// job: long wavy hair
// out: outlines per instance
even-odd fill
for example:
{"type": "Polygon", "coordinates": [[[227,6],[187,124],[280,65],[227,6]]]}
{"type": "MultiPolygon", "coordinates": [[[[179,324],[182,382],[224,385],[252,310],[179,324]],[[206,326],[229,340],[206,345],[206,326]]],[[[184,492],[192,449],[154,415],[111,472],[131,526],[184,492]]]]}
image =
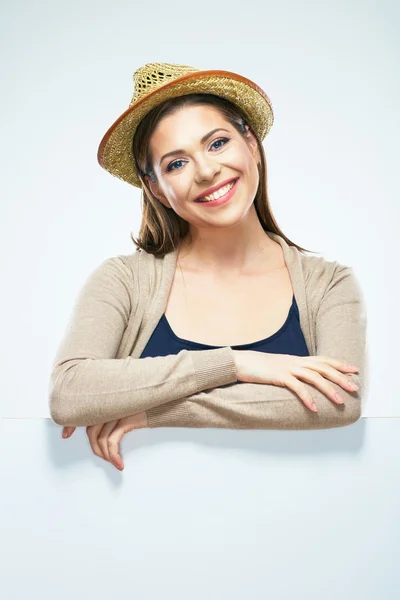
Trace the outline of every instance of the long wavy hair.
{"type": "Polygon", "coordinates": [[[295,246],[301,253],[312,252],[296,244],[286,237],[279,227],[272,212],[268,199],[266,159],[263,145],[253,131],[240,109],[229,101],[221,97],[210,94],[190,94],[170,99],[152,109],[140,122],[132,141],[132,150],[139,176],[142,182],[142,220],[138,238],[134,239],[131,232],[131,238],[136,247],[157,256],[163,256],[176,248],[182,239],[191,237],[189,223],[181,217],[171,208],[164,206],[152,193],[146,184],[143,176],[147,175],[152,182],[156,183],[157,179],[153,168],[149,142],[156,127],[163,117],[175,113],[183,107],[197,105],[207,105],[217,109],[220,113],[245,139],[247,135],[246,124],[256,137],[260,154],[259,173],[259,185],[254,199],[255,207],[259,220],[264,230],[278,234],[291,246],[295,246]]]}

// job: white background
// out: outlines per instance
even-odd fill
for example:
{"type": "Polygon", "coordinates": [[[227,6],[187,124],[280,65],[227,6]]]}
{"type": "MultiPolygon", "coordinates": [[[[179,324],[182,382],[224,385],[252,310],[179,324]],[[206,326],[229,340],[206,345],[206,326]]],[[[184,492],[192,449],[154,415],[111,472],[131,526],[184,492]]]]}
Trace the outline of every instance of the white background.
{"type": "Polygon", "coordinates": [[[399,78],[399,8],[396,2],[327,1],[171,2],[22,1],[1,6],[2,96],[0,157],[2,165],[0,239],[3,260],[1,306],[2,423],[4,504],[3,600],[26,598],[108,598],[110,593],[139,592],[137,598],[259,598],[390,599],[399,597],[398,576],[390,565],[399,554],[399,447],[398,320],[399,78]],[[52,362],[78,292],[90,272],[107,257],[135,252],[130,233],[137,237],[140,224],[140,190],[111,176],[97,164],[97,149],[103,134],[128,106],[133,93],[132,73],[146,62],[170,62],[237,72],[256,82],[271,98],[276,121],[263,143],[266,151],[270,202],[279,225],[291,240],[330,259],[353,267],[363,289],[368,314],[369,386],[361,420],[350,427],[316,432],[295,432],[158,429],[132,432],[123,440],[125,471],[121,473],[91,453],[84,428],[78,428],[70,440],[60,440],[61,429],[48,418],[48,382],[52,362]]]}

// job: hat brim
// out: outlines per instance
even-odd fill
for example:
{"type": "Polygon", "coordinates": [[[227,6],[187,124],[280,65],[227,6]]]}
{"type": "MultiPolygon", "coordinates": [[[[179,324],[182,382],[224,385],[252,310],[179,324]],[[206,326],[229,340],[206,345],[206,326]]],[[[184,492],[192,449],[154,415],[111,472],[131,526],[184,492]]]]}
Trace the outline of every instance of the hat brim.
{"type": "Polygon", "coordinates": [[[222,70],[204,70],[187,74],[163,84],[156,89],[137,101],[119,116],[103,136],[98,149],[97,158],[100,165],[114,176],[131,184],[136,187],[142,187],[141,181],[136,170],[132,149],[132,141],[137,127],[140,122],[154,107],[171,98],[196,93],[208,93],[223,97],[235,104],[242,110],[254,132],[261,141],[265,138],[272,126],[274,118],[272,105],[270,100],[264,91],[252,81],[238,74],[222,70]]]}

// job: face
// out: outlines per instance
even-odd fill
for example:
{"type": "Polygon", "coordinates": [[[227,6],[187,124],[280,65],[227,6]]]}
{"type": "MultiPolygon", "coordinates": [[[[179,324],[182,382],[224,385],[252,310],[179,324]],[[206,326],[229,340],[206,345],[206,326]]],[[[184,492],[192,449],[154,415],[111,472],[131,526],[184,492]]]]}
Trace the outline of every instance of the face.
{"type": "Polygon", "coordinates": [[[191,225],[198,228],[208,228],[234,225],[245,219],[253,203],[259,183],[259,175],[257,165],[259,158],[257,140],[249,130],[247,140],[215,108],[208,106],[191,106],[180,109],[177,113],[166,116],[159,123],[154,131],[150,141],[150,150],[154,169],[157,179],[157,184],[152,184],[146,175],[145,180],[151,191],[165,206],[171,208],[191,225]],[[210,188],[232,178],[238,178],[233,193],[228,202],[215,206],[194,202],[195,198],[203,194],[210,188]],[[203,136],[216,129],[212,135],[202,141],[203,136]],[[177,149],[181,149],[175,154],[165,155],[177,149]]]}

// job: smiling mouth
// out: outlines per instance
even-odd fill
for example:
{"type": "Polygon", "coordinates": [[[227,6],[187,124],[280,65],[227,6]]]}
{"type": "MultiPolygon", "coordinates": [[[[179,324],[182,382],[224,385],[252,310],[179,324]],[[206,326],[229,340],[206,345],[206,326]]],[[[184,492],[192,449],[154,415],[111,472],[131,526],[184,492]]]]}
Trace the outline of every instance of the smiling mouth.
{"type": "MultiPolygon", "coordinates": [[[[212,202],[218,200],[219,200],[228,194],[238,181],[238,178],[230,182],[230,184],[226,184],[230,186],[228,190],[221,196],[218,196],[209,200],[203,199],[206,197],[205,196],[201,198],[195,200],[195,202],[199,202],[203,203],[212,202]]],[[[220,190],[221,189],[228,186],[221,186],[220,190]]],[[[215,190],[217,191],[213,193],[218,193],[219,190],[215,190]]]]}

